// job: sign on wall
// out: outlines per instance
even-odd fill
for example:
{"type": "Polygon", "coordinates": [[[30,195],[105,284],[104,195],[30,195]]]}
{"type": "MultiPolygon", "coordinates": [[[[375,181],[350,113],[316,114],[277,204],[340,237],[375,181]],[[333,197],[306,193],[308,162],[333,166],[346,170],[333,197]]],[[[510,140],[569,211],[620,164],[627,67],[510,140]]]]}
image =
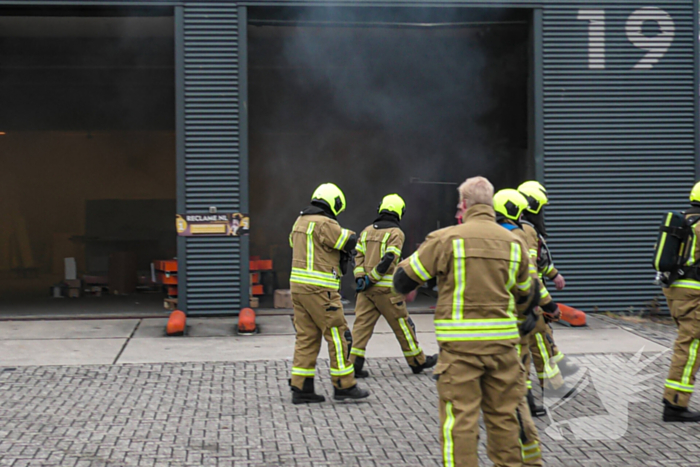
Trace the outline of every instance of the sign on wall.
{"type": "Polygon", "coordinates": [[[176,214],[176,228],[179,236],[243,236],[249,233],[250,220],[248,215],[241,213],[220,214],[176,214]]]}

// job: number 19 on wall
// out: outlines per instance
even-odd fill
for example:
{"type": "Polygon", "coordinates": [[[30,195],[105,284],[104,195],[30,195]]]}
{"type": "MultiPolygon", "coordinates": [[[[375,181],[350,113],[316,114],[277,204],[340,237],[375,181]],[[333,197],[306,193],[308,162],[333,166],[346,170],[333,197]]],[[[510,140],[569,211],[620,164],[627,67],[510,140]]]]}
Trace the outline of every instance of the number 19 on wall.
{"type": "MultiPolygon", "coordinates": [[[[630,43],[636,47],[647,52],[633,68],[638,69],[651,69],[667,52],[675,36],[675,25],[671,16],[665,11],[656,7],[644,7],[634,11],[628,18],[625,25],[626,36],[630,43]],[[645,22],[653,22],[657,24],[660,32],[653,36],[646,36],[642,29],[645,22]]],[[[579,9],[577,20],[588,21],[588,69],[605,69],[606,65],[605,42],[605,11],[600,9],[579,9]]]]}

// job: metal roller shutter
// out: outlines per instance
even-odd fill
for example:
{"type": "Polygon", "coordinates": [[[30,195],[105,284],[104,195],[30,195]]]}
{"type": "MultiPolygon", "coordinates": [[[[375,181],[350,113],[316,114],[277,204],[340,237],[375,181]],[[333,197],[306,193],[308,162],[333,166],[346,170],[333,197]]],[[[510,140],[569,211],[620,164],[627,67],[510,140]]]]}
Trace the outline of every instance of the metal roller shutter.
{"type": "Polygon", "coordinates": [[[663,211],[686,208],[688,192],[695,179],[694,20],[693,1],[615,3],[592,3],[546,6],[543,12],[544,181],[550,194],[551,204],[546,211],[551,247],[557,266],[567,278],[567,289],[553,294],[555,299],[586,311],[638,309],[660,294],[660,288],[652,284],[651,253],[663,211]]]}
{"type": "MultiPolygon", "coordinates": [[[[212,205],[220,212],[237,212],[242,210],[241,191],[239,113],[239,55],[238,12],[236,4],[189,2],[184,8],[185,180],[185,204],[187,213],[207,213],[212,205]]],[[[238,238],[199,238],[187,237],[185,246],[186,258],[185,281],[187,312],[194,315],[231,313],[239,310],[243,301],[242,284],[242,240],[238,238]]]]}

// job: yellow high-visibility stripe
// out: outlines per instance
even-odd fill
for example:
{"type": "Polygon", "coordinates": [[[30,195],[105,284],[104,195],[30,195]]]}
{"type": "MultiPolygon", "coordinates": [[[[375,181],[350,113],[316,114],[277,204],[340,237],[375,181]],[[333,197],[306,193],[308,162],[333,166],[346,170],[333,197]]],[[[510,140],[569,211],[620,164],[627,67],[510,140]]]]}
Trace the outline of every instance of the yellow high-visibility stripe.
{"type": "Polygon", "coordinates": [[[689,357],[687,362],[685,366],[681,382],[684,385],[690,385],[690,379],[692,375],[692,371],[694,366],[697,359],[698,348],[700,343],[700,340],[696,339],[693,339],[690,346],[689,351],[689,357]]]}
{"type": "Polygon", "coordinates": [[[340,339],[339,331],[338,327],[332,327],[331,332],[335,348],[337,367],[337,369],[332,368],[331,364],[331,376],[343,376],[349,374],[354,371],[354,366],[350,365],[347,368],[345,365],[345,360],[344,351],[341,338],[340,339]]]}
{"type": "Polygon", "coordinates": [[[665,387],[674,390],[682,392],[693,393],[694,391],[694,387],[687,385],[682,385],[682,384],[672,380],[666,380],[665,385],[665,387]]]}
{"type": "Polygon", "coordinates": [[[418,257],[417,251],[410,258],[409,263],[415,274],[423,281],[429,281],[432,277],[427,271],[423,265],[418,257]]]}
{"type": "Polygon", "coordinates": [[[533,441],[533,442],[525,445],[520,441],[521,446],[521,450],[522,460],[525,462],[534,460],[541,457],[541,450],[537,441],[533,441]]]}
{"type": "Polygon", "coordinates": [[[367,233],[366,231],[362,233],[360,240],[356,246],[356,250],[361,253],[366,254],[366,241],[367,233]]]}
{"type": "Polygon", "coordinates": [[[397,261],[400,260],[401,255],[401,251],[398,247],[391,245],[393,246],[389,246],[386,250],[387,253],[393,253],[395,256],[397,261]]]}
{"type": "Polygon", "coordinates": [[[292,367],[291,373],[292,375],[308,377],[314,377],[315,375],[315,368],[308,368],[292,367]]]}
{"type": "Polygon", "coordinates": [[[682,280],[677,280],[673,282],[670,286],[670,288],[685,288],[697,290],[700,290],[700,282],[690,279],[686,279],[682,280]]]}
{"type": "Polygon", "coordinates": [[[334,249],[341,250],[342,250],[350,236],[350,231],[347,229],[341,229],[341,233],[334,246],[334,249]]]}
{"type": "Polygon", "coordinates": [[[332,289],[337,290],[340,285],[340,280],[334,274],[297,268],[292,268],[292,272],[290,278],[290,283],[295,283],[319,286],[332,289]]]}
{"type": "Polygon", "coordinates": [[[353,274],[357,275],[360,274],[364,273],[364,267],[362,266],[358,266],[353,270],[353,274]]]}
{"type": "Polygon", "coordinates": [[[309,271],[313,271],[314,255],[313,232],[315,226],[315,222],[310,222],[307,229],[307,265],[306,269],[309,271]]]}
{"type": "Polygon", "coordinates": [[[552,366],[550,360],[549,354],[548,353],[543,339],[541,333],[536,333],[535,336],[537,341],[537,345],[540,351],[541,357],[544,363],[544,372],[538,373],[538,377],[544,379],[550,379],[555,377],[559,373],[559,369],[557,365],[552,366]]]}
{"type": "Polygon", "coordinates": [[[454,449],[453,430],[455,422],[455,418],[453,412],[453,405],[451,402],[447,402],[445,407],[446,415],[445,421],[443,425],[443,461],[444,467],[454,467],[455,464],[454,459],[454,449]]]}
{"type": "MultiPolygon", "coordinates": [[[[411,352],[416,352],[419,354],[421,350],[417,346],[414,340],[410,330],[408,324],[404,318],[399,318],[398,320],[404,335],[409,345],[411,352]]],[[[404,356],[406,353],[404,351],[404,356]]]]}
{"type": "Polygon", "coordinates": [[[682,392],[693,393],[694,391],[694,386],[689,385],[680,383],[680,382],[672,380],[666,380],[665,383],[665,387],[671,389],[676,390],[682,392]]]}
{"type": "Polygon", "coordinates": [[[464,239],[453,239],[453,252],[454,264],[453,271],[455,284],[454,286],[452,320],[461,320],[463,311],[464,301],[464,293],[466,286],[466,276],[465,271],[466,267],[464,239]]]}
{"type": "Polygon", "coordinates": [[[388,231],[383,237],[380,248],[380,258],[383,257],[386,251],[386,244],[390,234],[388,231]]]}
{"type": "Polygon", "coordinates": [[[691,266],[695,264],[695,253],[697,241],[697,237],[694,232],[694,230],[691,230],[692,240],[691,246],[690,248],[689,257],[686,263],[686,265],[691,266]]]}
{"type": "Polygon", "coordinates": [[[359,348],[352,347],[350,352],[353,356],[354,355],[362,357],[365,357],[366,353],[366,351],[362,349],[357,349],[359,348]]]}
{"type": "MultiPolygon", "coordinates": [[[[661,240],[660,238],[659,246],[657,253],[657,255],[654,261],[654,265],[656,270],[659,270],[659,263],[663,248],[659,247],[661,246],[665,244],[667,236],[667,233],[664,231],[662,231],[661,240]]],[[[669,212],[666,219],[665,225],[669,224],[672,217],[673,213],[669,212]]]]}
{"type": "MultiPolygon", "coordinates": [[[[514,286],[516,286],[517,275],[517,271],[520,264],[521,251],[520,244],[513,242],[511,244],[509,273],[506,288],[509,294],[509,301],[507,311],[510,316],[514,316],[515,308],[516,307],[515,298],[511,291],[514,286]]],[[[530,286],[528,282],[530,281],[529,275],[526,284],[522,290],[527,290],[530,286]]]]}

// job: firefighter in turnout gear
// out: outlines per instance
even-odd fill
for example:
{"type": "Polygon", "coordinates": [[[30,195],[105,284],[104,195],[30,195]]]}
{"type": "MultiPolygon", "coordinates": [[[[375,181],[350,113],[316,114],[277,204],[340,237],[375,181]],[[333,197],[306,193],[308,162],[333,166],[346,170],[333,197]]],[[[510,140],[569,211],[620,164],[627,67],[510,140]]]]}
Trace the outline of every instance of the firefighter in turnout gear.
{"type": "Polygon", "coordinates": [[[518,186],[518,191],[525,196],[528,202],[528,207],[523,214],[522,224],[526,239],[531,260],[535,264],[540,280],[540,307],[545,320],[540,320],[530,340],[530,350],[540,383],[541,387],[555,394],[557,390],[567,392],[563,377],[573,374],[579,369],[576,365],[565,360],[564,354],[560,352],[555,343],[550,322],[558,321],[561,313],[557,305],[553,302],[550,294],[544,285],[544,277],[554,282],[557,290],[562,290],[565,286],[565,279],[554,266],[549,250],[546,244],[546,230],[544,220],[544,206],[549,203],[546,189],[538,181],[528,181],[518,186]]]}
{"type": "Polygon", "coordinates": [[[528,271],[529,256],[515,236],[496,223],[493,207],[493,187],[484,177],[467,179],[459,188],[460,200],[459,207],[464,223],[432,232],[414,254],[400,263],[393,278],[394,288],[403,295],[436,276],[438,287],[438,300],[435,312],[436,337],[440,347],[439,360],[433,373],[438,376],[437,388],[439,396],[440,434],[444,466],[462,467],[479,465],[477,453],[480,409],[483,413],[488,436],[487,454],[497,467],[522,466],[524,457],[531,453],[531,446],[523,445],[520,437],[521,427],[517,409],[525,396],[524,371],[515,348],[520,339],[517,317],[518,310],[526,309],[533,296],[533,283],[528,271]]]}
{"type": "Polygon", "coordinates": [[[319,186],[313,194],[311,204],[300,213],[289,236],[290,245],[293,249],[292,269],[290,282],[294,311],[294,326],[296,330],[296,340],[290,381],[293,403],[324,402],[324,397],[314,392],[314,379],[316,371],[316,362],[323,337],[327,341],[330,360],[330,370],[335,400],[360,399],[369,396],[369,392],[356,386],[354,369],[346,354],[349,345],[344,335],[348,328],[344,315],[339,292],[340,278],[350,265],[357,238],[355,233],[340,226],[335,218],[346,208],[345,196],[337,186],[330,182],[319,186]]]}
{"type": "Polygon", "coordinates": [[[355,311],[356,318],[352,330],[353,337],[350,360],[354,365],[356,378],[364,378],[370,374],[364,369],[366,348],[379,317],[383,316],[394,332],[409,365],[415,374],[421,373],[424,369],[433,367],[437,361],[437,355],[426,357],[417,340],[413,323],[408,313],[404,297],[392,290],[392,278],[396,265],[400,260],[405,237],[400,225],[400,221],[405,213],[405,202],[398,194],[391,194],[384,197],[378,209],[379,217],[361,232],[357,246],[356,266],[354,270],[358,293],[355,311]]]}
{"type": "Polygon", "coordinates": [[[690,194],[691,207],[684,213],[690,228],[689,236],[681,245],[680,257],[683,259],[682,276],[672,281],[669,286],[663,289],[672,316],[678,328],[678,336],[674,345],[670,368],[665,384],[663,400],[664,405],[663,420],[667,422],[700,422],[700,412],[688,411],[689,402],[694,390],[695,378],[700,362],[698,355],[700,348],[700,247],[697,240],[700,233],[700,222],[696,222],[700,216],[700,181],[693,188],[690,194]]]}
{"type": "MultiPolygon", "coordinates": [[[[522,425],[521,442],[526,452],[523,456],[523,466],[543,466],[539,435],[532,416],[541,416],[546,414],[546,410],[542,407],[535,404],[535,400],[531,390],[531,382],[529,376],[529,371],[523,371],[523,383],[527,389],[526,397],[521,402],[517,410],[522,425]]],[[[528,202],[524,196],[514,189],[504,189],[495,194],[493,200],[497,223],[512,233],[518,239],[523,250],[527,250],[527,244],[520,220],[522,212],[528,207],[528,202]]],[[[531,359],[529,348],[529,341],[538,321],[543,319],[539,311],[534,311],[539,301],[539,283],[537,273],[533,264],[529,261],[528,268],[529,273],[537,292],[530,305],[533,312],[526,315],[522,311],[517,315],[520,329],[520,341],[516,346],[520,360],[526,370],[530,368],[531,359]]]]}

